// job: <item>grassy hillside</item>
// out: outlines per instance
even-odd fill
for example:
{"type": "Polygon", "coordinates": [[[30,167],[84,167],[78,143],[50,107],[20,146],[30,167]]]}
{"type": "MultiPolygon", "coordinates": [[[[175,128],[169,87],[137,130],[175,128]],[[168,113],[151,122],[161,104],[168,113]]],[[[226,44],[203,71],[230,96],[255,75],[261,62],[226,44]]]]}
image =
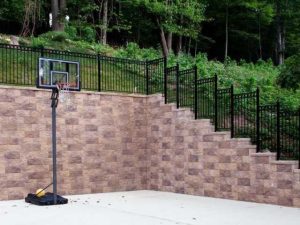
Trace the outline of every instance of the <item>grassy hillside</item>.
{"type": "MultiPolygon", "coordinates": [[[[273,65],[272,61],[260,61],[255,64],[242,61],[238,62],[231,60],[227,60],[225,63],[212,60],[208,60],[206,54],[199,54],[194,57],[184,54],[177,55],[171,54],[168,59],[168,67],[179,63],[181,69],[185,69],[190,68],[196,64],[198,68],[200,77],[209,77],[217,74],[219,77],[220,83],[222,87],[228,87],[233,84],[237,92],[245,92],[252,91],[257,87],[261,87],[262,99],[262,103],[274,103],[278,100],[284,103],[287,107],[295,109],[300,106],[300,90],[289,90],[281,88],[277,83],[278,77],[280,73],[280,68],[273,65]]],[[[56,33],[50,32],[35,38],[20,38],[19,42],[22,45],[30,46],[38,48],[42,47],[47,48],[88,53],[98,53],[103,55],[124,58],[143,60],[150,60],[162,57],[160,50],[151,48],[147,49],[141,49],[134,43],[130,43],[125,47],[119,47],[105,46],[95,43],[90,43],[78,40],[73,40],[65,33],[56,33]]],[[[9,42],[9,37],[0,34],[0,42],[5,43],[9,42]]]]}

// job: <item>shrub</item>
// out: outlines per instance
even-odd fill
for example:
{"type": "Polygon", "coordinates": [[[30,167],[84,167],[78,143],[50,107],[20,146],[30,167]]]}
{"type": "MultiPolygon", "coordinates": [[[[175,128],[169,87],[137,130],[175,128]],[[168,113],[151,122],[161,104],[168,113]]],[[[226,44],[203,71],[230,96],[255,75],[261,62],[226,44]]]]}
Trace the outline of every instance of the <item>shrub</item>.
{"type": "Polygon", "coordinates": [[[282,66],[280,74],[278,80],[279,85],[284,88],[296,90],[296,89],[300,88],[300,54],[297,54],[287,59],[284,65],[282,66]]]}
{"type": "Polygon", "coordinates": [[[52,31],[48,32],[39,36],[40,37],[41,37],[48,40],[52,41],[61,42],[65,42],[68,38],[69,40],[69,36],[68,33],[60,31],[52,31]]]}
{"type": "Polygon", "coordinates": [[[93,42],[95,41],[96,33],[94,29],[88,26],[86,27],[84,27],[81,31],[81,35],[82,39],[88,42],[93,42]]]}
{"type": "Polygon", "coordinates": [[[65,30],[65,31],[68,35],[69,39],[74,40],[78,39],[77,38],[77,31],[76,27],[75,27],[71,25],[66,25],[65,30]]]}
{"type": "Polygon", "coordinates": [[[41,37],[33,37],[31,40],[31,46],[34,48],[44,48],[46,46],[47,42],[48,41],[41,37]]]}

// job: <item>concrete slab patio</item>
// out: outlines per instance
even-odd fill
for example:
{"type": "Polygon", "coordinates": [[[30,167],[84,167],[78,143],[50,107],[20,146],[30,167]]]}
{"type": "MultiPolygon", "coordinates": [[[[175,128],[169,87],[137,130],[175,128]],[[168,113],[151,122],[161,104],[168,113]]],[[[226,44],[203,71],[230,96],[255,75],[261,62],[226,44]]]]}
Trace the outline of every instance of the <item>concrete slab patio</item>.
{"type": "Polygon", "coordinates": [[[28,204],[22,200],[6,201],[0,202],[0,224],[3,225],[112,225],[171,225],[175,224],[184,225],[194,225],[198,224],[209,225],[264,225],[268,224],[277,225],[300,225],[300,209],[271,205],[252,203],[187,195],[170,193],[150,191],[134,191],[130,192],[104,193],[99,194],[79,195],[68,196],[70,204],[58,206],[47,206],[41,207],[28,204]]]}

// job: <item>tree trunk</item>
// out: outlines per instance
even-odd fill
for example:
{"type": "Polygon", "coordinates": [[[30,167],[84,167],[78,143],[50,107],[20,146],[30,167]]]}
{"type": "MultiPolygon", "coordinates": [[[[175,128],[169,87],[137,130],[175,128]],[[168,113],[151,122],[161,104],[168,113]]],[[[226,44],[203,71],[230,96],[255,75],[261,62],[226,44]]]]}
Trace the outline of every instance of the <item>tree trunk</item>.
{"type": "Polygon", "coordinates": [[[227,2],[226,9],[226,22],[225,27],[226,25],[225,31],[226,29],[225,33],[226,31],[225,38],[225,56],[224,60],[226,60],[228,56],[228,27],[229,7],[227,2]]]}
{"type": "Polygon", "coordinates": [[[66,1],[64,0],[51,0],[51,4],[52,20],[52,30],[55,31],[63,31],[64,29],[64,17],[63,19],[65,8],[66,10],[66,1]]]}
{"type": "Polygon", "coordinates": [[[281,14],[281,7],[279,1],[276,1],[276,22],[277,40],[277,50],[276,48],[277,56],[277,63],[280,65],[284,63],[284,56],[285,44],[284,29],[281,14]]]}
{"type": "Polygon", "coordinates": [[[178,39],[177,52],[178,54],[182,52],[182,35],[180,35],[178,39]]]}
{"type": "Polygon", "coordinates": [[[59,30],[59,20],[58,15],[59,13],[58,0],[51,0],[51,4],[52,20],[52,30],[55,31],[59,30]]]}
{"type": "Polygon", "coordinates": [[[59,29],[60,31],[64,31],[65,20],[66,8],[66,0],[59,0],[60,5],[59,6],[59,29]]]}
{"type": "Polygon", "coordinates": [[[187,50],[187,54],[190,54],[191,46],[191,37],[189,37],[188,45],[187,48],[188,46],[187,50]]]}
{"type": "Polygon", "coordinates": [[[167,43],[168,51],[171,52],[172,50],[172,41],[173,37],[172,39],[173,35],[171,31],[170,33],[169,31],[167,39],[167,43]]]}
{"type": "Polygon", "coordinates": [[[101,43],[105,45],[107,44],[107,35],[108,19],[108,0],[104,0],[103,5],[103,13],[102,24],[101,39],[101,43]]]}
{"type": "Polygon", "coordinates": [[[167,43],[165,36],[165,34],[163,29],[160,25],[160,33],[161,41],[163,52],[164,57],[167,57],[169,53],[167,43]]]}
{"type": "Polygon", "coordinates": [[[260,59],[262,59],[262,49],[261,34],[261,24],[260,17],[260,13],[258,13],[258,28],[259,42],[259,49],[260,59]]]}
{"type": "MultiPolygon", "coordinates": [[[[97,11],[95,13],[95,18],[96,16],[95,20],[97,25],[98,25],[102,24],[102,20],[101,16],[103,4],[103,1],[101,0],[96,0],[94,1],[95,3],[98,7],[97,11]]],[[[96,37],[97,41],[101,42],[102,32],[102,28],[101,30],[100,26],[96,26],[96,37]]]]}

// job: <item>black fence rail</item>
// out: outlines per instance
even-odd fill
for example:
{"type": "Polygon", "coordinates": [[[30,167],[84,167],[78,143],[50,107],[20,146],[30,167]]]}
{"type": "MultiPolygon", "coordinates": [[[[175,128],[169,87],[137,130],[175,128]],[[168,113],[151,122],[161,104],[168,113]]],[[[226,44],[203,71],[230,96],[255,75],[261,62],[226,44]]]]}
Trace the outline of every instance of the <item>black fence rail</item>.
{"type": "Polygon", "coordinates": [[[203,118],[208,118],[214,120],[215,118],[215,103],[216,103],[215,99],[217,87],[217,76],[216,76],[212,78],[198,79],[196,82],[195,88],[196,96],[196,100],[195,100],[197,103],[195,109],[196,118],[198,119],[203,118]]]}
{"type": "Polygon", "coordinates": [[[179,103],[178,98],[178,86],[179,82],[178,78],[179,70],[179,65],[177,64],[176,66],[172,67],[166,68],[165,81],[165,103],[177,103],[177,107],[179,103]]]}
{"type": "Polygon", "coordinates": [[[232,88],[222,89],[217,89],[216,107],[217,107],[215,111],[216,112],[215,119],[215,130],[218,131],[227,131],[231,129],[231,127],[232,121],[231,121],[233,113],[233,99],[232,101],[233,93],[233,86],[230,87],[232,88]]]}
{"type": "Polygon", "coordinates": [[[38,48],[0,44],[0,83],[6,84],[27,85],[36,85],[36,81],[38,72],[38,60],[40,57],[63,60],[76,61],[80,63],[81,85],[82,89],[97,91],[109,91],[135,93],[147,94],[151,94],[159,92],[163,92],[163,83],[166,63],[166,59],[162,58],[150,61],[143,61],[103,56],[98,54],[91,54],[54,50],[50,49],[38,48]]]}
{"type": "Polygon", "coordinates": [[[296,111],[283,110],[279,103],[275,105],[270,105],[260,106],[260,93],[259,89],[252,92],[235,94],[233,86],[223,89],[218,89],[218,80],[217,76],[211,78],[197,79],[197,69],[178,72],[178,67],[167,68],[166,77],[166,89],[167,93],[166,98],[166,103],[175,102],[178,107],[190,107],[194,110],[196,119],[205,118],[211,119],[215,126],[215,131],[231,131],[231,138],[251,138],[252,143],[257,145],[257,152],[267,151],[276,152],[278,161],[280,159],[298,160],[300,169],[300,110],[296,111]],[[191,75],[193,70],[194,76],[191,75]],[[194,95],[192,90],[194,88],[194,95]]]}
{"type": "Polygon", "coordinates": [[[280,104],[260,106],[259,88],[255,92],[235,94],[233,86],[223,89],[218,89],[218,80],[217,76],[209,78],[199,78],[196,67],[186,70],[180,71],[178,65],[168,68],[166,57],[149,61],[143,61],[103,56],[98,54],[88,54],[37,48],[0,44],[0,83],[5,84],[35,86],[38,73],[38,61],[40,57],[64,60],[76,61],[80,62],[81,84],[82,89],[97,91],[108,91],[147,94],[163,93],[165,97],[165,103],[176,103],[177,107],[190,107],[195,113],[195,119],[208,118],[214,123],[216,131],[230,131],[232,137],[250,137],[252,141],[257,147],[258,152],[268,150],[277,153],[277,159],[298,159],[300,169],[300,110],[296,111],[285,110],[280,104]]]}
{"type": "Polygon", "coordinates": [[[259,107],[260,125],[260,134],[259,139],[260,139],[258,147],[258,151],[265,150],[275,151],[277,152],[279,150],[278,139],[276,139],[280,137],[280,130],[278,129],[279,123],[279,110],[278,105],[265,105],[259,107]]]}
{"type": "Polygon", "coordinates": [[[299,169],[300,167],[300,110],[296,111],[282,110],[281,109],[278,115],[279,115],[279,120],[278,118],[279,123],[278,130],[279,135],[278,142],[278,146],[277,158],[280,159],[299,159],[299,169]]]}
{"type": "Polygon", "coordinates": [[[195,90],[194,92],[195,79],[197,79],[197,69],[195,66],[194,68],[185,70],[179,71],[178,80],[179,78],[178,85],[178,107],[189,107],[192,109],[194,109],[194,102],[195,104],[194,98],[195,90]]]}
{"type": "Polygon", "coordinates": [[[258,144],[256,137],[259,131],[257,126],[259,118],[257,115],[259,104],[259,90],[254,92],[235,94],[233,96],[233,123],[231,124],[232,136],[235,137],[239,137],[243,138],[250,137],[253,143],[258,144]]]}
{"type": "Polygon", "coordinates": [[[167,59],[165,58],[159,58],[161,59],[156,59],[151,61],[147,61],[146,64],[147,67],[146,72],[147,70],[146,74],[148,78],[148,85],[147,85],[149,88],[148,93],[151,94],[160,93],[164,93],[164,84],[165,68],[167,68],[167,59]]]}

